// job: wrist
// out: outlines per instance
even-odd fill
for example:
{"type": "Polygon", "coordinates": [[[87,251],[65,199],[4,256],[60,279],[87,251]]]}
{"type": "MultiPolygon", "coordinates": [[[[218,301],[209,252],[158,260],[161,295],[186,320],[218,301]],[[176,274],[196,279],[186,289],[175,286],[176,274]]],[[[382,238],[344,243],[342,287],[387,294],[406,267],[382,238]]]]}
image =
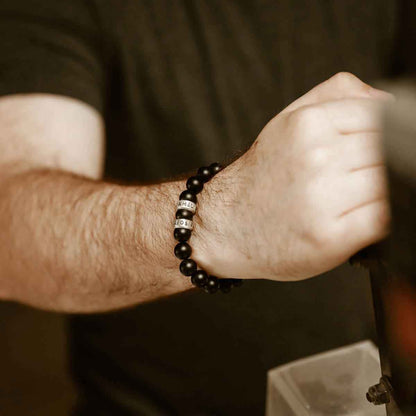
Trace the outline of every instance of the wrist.
{"type": "Polygon", "coordinates": [[[200,266],[209,273],[219,277],[240,279],[248,276],[240,265],[243,257],[238,236],[240,228],[239,221],[239,208],[241,204],[242,177],[240,173],[240,162],[238,160],[226,168],[210,181],[204,189],[198,196],[198,206],[197,213],[194,218],[194,229],[192,239],[193,257],[200,266]]]}

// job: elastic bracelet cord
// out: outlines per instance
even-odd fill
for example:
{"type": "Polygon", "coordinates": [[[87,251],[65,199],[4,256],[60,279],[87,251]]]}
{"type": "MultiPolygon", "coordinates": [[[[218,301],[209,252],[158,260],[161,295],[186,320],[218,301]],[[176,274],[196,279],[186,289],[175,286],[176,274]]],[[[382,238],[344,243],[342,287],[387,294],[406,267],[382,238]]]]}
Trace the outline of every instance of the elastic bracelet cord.
{"type": "Polygon", "coordinates": [[[179,267],[180,272],[186,276],[191,277],[191,281],[194,286],[202,289],[207,293],[213,294],[219,290],[224,293],[228,293],[234,287],[240,286],[244,282],[240,279],[218,278],[207,273],[203,270],[199,269],[196,262],[190,258],[192,253],[192,249],[188,242],[192,234],[193,227],[193,223],[192,219],[196,212],[197,204],[197,194],[202,191],[205,183],[222,170],[222,166],[218,163],[214,163],[207,167],[203,167],[199,168],[196,175],[189,178],[186,183],[186,190],[180,194],[177,207],[174,234],[174,238],[179,242],[174,249],[174,253],[177,258],[182,260],[179,267]]]}

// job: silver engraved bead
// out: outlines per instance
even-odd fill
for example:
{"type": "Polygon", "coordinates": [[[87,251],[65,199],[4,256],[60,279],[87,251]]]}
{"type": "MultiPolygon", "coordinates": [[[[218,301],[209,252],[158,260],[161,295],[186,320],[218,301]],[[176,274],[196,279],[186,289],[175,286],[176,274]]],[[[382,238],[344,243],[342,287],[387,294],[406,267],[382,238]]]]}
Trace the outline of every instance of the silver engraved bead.
{"type": "Polygon", "coordinates": [[[197,212],[196,211],[196,205],[194,202],[187,200],[180,200],[177,205],[177,209],[184,209],[192,212],[193,213],[197,212]]]}
{"type": "Polygon", "coordinates": [[[191,220],[183,219],[176,219],[175,222],[175,228],[183,228],[191,230],[193,229],[193,223],[191,220]]]}

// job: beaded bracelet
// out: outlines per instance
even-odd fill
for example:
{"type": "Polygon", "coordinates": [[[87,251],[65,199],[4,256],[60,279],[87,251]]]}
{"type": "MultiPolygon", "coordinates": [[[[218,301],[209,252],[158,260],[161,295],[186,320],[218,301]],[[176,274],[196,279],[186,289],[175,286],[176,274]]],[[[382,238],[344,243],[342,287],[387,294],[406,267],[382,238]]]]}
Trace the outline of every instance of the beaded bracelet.
{"type": "Polygon", "coordinates": [[[197,202],[197,194],[201,192],[205,184],[215,175],[223,169],[219,163],[214,163],[207,167],[203,167],[199,168],[196,175],[189,178],[186,183],[187,190],[183,191],[180,195],[177,207],[174,234],[174,238],[179,242],[174,249],[174,253],[177,258],[182,260],[179,267],[180,272],[186,276],[191,276],[191,281],[193,285],[211,294],[219,290],[227,294],[234,287],[241,286],[243,279],[218,278],[208,274],[203,270],[198,269],[196,262],[190,258],[192,252],[192,248],[187,242],[191,236],[193,228],[193,223],[192,218],[196,212],[197,202]]]}

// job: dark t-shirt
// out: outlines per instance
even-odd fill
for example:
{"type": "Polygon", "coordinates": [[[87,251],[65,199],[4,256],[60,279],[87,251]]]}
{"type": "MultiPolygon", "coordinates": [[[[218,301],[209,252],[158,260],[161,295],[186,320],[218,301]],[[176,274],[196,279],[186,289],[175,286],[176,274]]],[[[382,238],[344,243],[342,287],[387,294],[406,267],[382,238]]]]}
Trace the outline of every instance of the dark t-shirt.
{"type": "MultiPolygon", "coordinates": [[[[83,101],[98,109],[105,119],[107,132],[106,177],[133,183],[158,181],[181,174],[213,161],[223,161],[243,151],[250,145],[266,122],[299,95],[340,70],[351,71],[368,82],[408,68],[413,59],[414,45],[403,36],[412,24],[401,23],[398,31],[399,0],[350,0],[346,1],[292,0],[152,0],[0,0],[0,94],[42,92],[67,95],[83,101]]],[[[346,269],[340,269],[334,273],[300,283],[249,282],[231,294],[210,296],[198,292],[186,293],[116,313],[71,318],[70,333],[72,368],[80,390],[79,415],[260,415],[264,413],[266,370],[281,363],[370,336],[372,332],[371,307],[368,297],[368,281],[346,269]]]]}

